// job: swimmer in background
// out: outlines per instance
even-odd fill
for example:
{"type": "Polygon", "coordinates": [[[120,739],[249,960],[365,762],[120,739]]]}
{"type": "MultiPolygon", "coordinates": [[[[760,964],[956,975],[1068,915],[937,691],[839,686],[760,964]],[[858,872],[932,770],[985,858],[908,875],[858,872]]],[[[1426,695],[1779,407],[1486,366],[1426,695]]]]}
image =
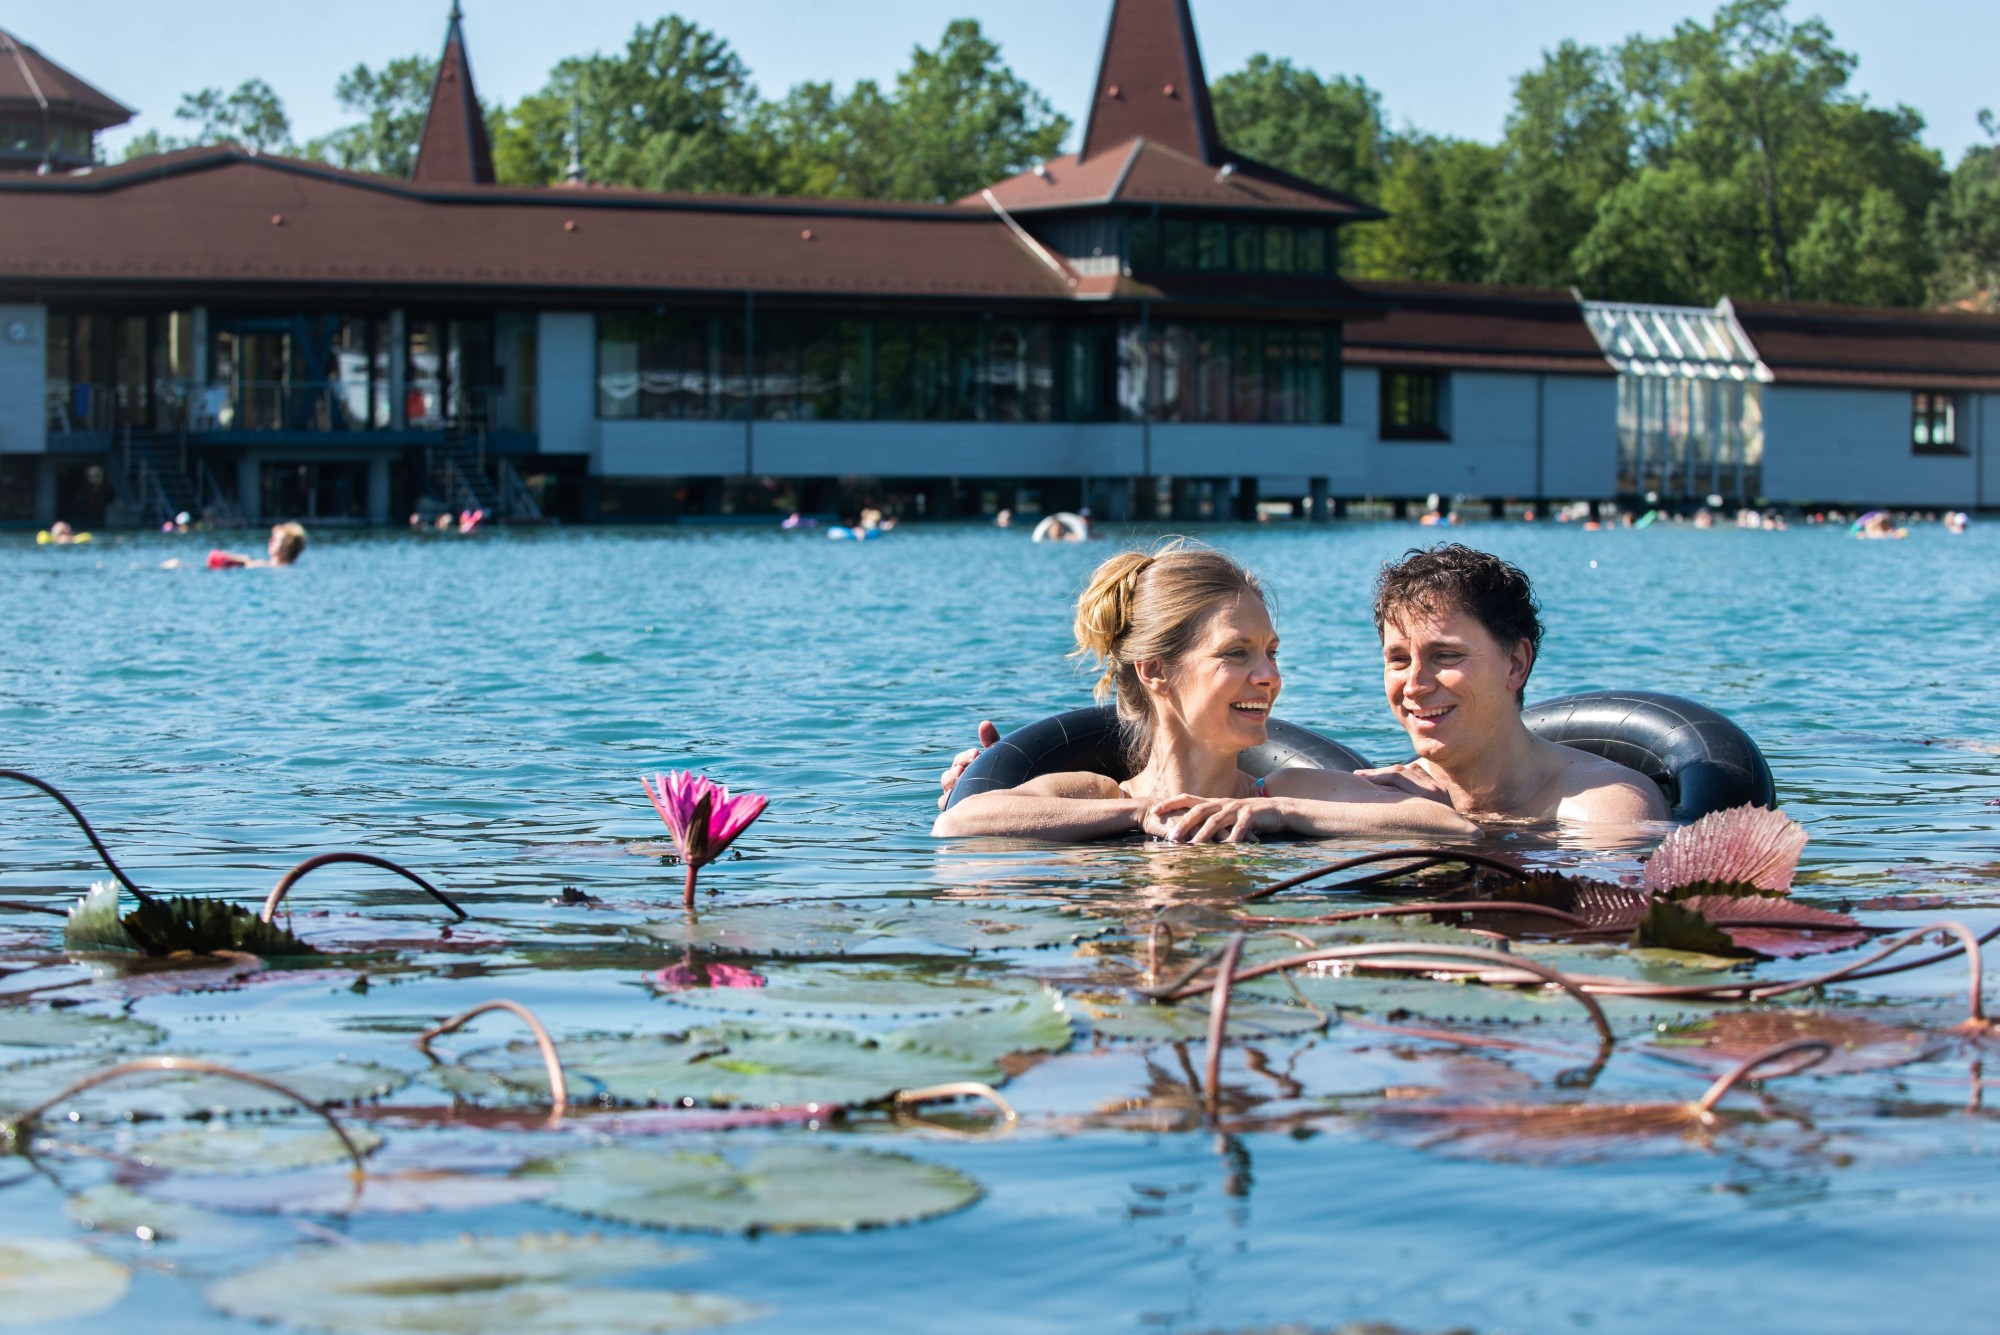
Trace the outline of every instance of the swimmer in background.
{"type": "Polygon", "coordinates": [[[994,522],[996,527],[1005,529],[1011,527],[1013,520],[1013,513],[1011,509],[1003,508],[997,512],[994,522]]]}
{"type": "Polygon", "coordinates": [[[1942,521],[1945,532],[1953,534],[1963,534],[1968,530],[1970,520],[1969,515],[1962,511],[1947,511],[1944,516],[1942,521]]]}
{"type": "MultiPolygon", "coordinates": [[[[210,550],[206,559],[206,567],[211,570],[241,568],[274,568],[295,564],[307,546],[307,532],[297,521],[273,525],[267,547],[267,559],[259,559],[219,549],[210,550]]],[[[162,569],[182,569],[183,563],[177,557],[162,563],[162,569]]]]}
{"type": "Polygon", "coordinates": [[[75,545],[86,544],[92,541],[92,535],[88,533],[76,533],[66,521],[56,520],[48,530],[40,531],[37,535],[37,545],[75,545]]]}

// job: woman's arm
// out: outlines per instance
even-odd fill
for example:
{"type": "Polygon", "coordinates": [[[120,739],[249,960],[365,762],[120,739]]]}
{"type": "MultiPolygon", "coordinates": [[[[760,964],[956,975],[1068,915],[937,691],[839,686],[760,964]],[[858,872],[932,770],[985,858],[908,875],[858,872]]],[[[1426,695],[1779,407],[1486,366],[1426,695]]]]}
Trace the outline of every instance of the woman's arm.
{"type": "Polygon", "coordinates": [[[1254,832],[1285,833],[1313,837],[1384,834],[1459,837],[1477,835],[1479,827],[1439,800],[1400,793],[1339,771],[1292,768],[1266,777],[1265,796],[1235,799],[1206,799],[1185,795],[1155,804],[1148,813],[1147,828],[1176,842],[1239,842],[1254,832]]]}
{"type": "Polygon", "coordinates": [[[939,815],[932,828],[933,836],[1009,835],[1068,841],[1085,841],[1125,833],[1139,828],[1143,804],[1124,795],[1116,782],[1103,775],[1084,773],[1042,775],[1014,788],[971,795],[939,815]]]}

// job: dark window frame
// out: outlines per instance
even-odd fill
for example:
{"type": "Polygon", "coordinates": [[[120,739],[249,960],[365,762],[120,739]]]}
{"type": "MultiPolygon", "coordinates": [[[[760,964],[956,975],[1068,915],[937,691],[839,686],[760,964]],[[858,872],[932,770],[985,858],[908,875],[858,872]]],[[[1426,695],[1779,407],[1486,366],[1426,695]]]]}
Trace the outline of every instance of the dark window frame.
{"type": "Polygon", "coordinates": [[[1378,437],[1384,440],[1442,443],[1451,441],[1449,410],[1449,373],[1441,370],[1384,367],[1379,374],[1378,437]]]}
{"type": "Polygon", "coordinates": [[[1911,394],[1911,452],[1916,457],[1967,457],[1970,449],[1958,439],[1959,406],[1956,393],[1934,390],[1917,390],[1911,394]],[[1942,442],[1938,438],[1940,433],[1947,437],[1942,442]]]}

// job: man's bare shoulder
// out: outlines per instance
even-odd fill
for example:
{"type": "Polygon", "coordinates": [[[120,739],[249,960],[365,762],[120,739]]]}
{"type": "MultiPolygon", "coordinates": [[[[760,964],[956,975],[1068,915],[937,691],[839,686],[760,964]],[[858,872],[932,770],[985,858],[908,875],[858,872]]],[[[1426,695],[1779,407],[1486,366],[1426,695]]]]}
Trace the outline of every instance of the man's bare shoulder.
{"type": "Polygon", "coordinates": [[[1557,816],[1566,820],[1628,823],[1666,819],[1670,813],[1660,788],[1650,778],[1626,766],[1578,749],[1563,747],[1568,754],[1559,777],[1557,816]]]}

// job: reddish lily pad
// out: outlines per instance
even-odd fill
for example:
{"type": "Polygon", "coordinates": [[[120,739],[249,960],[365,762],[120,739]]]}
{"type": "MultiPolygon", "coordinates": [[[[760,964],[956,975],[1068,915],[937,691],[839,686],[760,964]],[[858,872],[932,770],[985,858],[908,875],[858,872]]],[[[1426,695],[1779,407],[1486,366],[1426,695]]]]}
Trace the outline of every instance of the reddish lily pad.
{"type": "Polygon", "coordinates": [[[1776,1044],[1796,1039],[1819,1039],[1831,1045],[1831,1054],[1817,1069],[1823,1075],[1890,1068],[1921,1060],[1942,1048],[1943,1040],[1923,1031],[1888,1025],[1864,1016],[1823,1010],[1773,1010],[1728,1011],[1669,1028],[1650,1046],[1660,1054],[1678,1060],[1726,1068],[1776,1044]]]}

